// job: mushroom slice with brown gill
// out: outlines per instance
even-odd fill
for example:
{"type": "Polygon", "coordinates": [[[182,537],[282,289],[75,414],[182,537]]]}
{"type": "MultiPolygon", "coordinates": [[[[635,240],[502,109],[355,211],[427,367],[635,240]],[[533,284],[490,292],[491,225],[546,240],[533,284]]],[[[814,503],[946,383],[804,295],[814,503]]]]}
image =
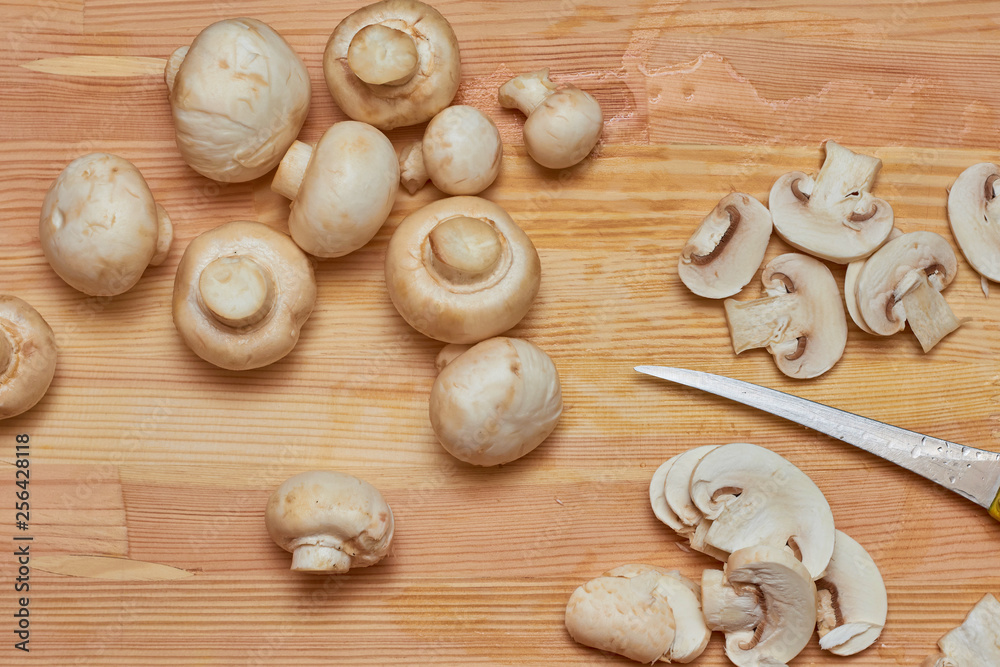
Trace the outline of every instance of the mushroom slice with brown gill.
{"type": "Polygon", "coordinates": [[[695,294],[709,298],[723,298],[735,295],[752,279],[763,260],[772,229],[771,213],[758,200],[744,193],[732,193],[722,198],[714,209],[703,220],[682,250],[678,265],[678,274],[683,283],[695,294]]]}
{"type": "MultiPolygon", "coordinates": [[[[849,263],[845,272],[844,289],[844,298],[848,313],[857,326],[866,333],[876,335],[865,322],[861,314],[860,308],[857,297],[857,279],[868,258],[862,258],[849,263]]],[[[889,236],[889,241],[902,235],[902,231],[894,227],[889,236]]]]}
{"type": "Polygon", "coordinates": [[[502,155],[502,141],[496,125],[490,118],[474,107],[463,105],[446,107],[429,122],[421,140],[404,148],[399,157],[401,182],[411,195],[422,188],[428,179],[441,191],[450,195],[475,195],[491,185],[499,174],[502,155]]]}
{"type": "Polygon", "coordinates": [[[379,491],[368,482],[344,473],[329,471],[309,471],[295,475],[284,482],[270,495],[265,512],[265,524],[269,534],[276,544],[293,554],[291,570],[321,574],[342,573],[354,568],[371,566],[381,560],[388,552],[394,532],[393,512],[379,491]]]}
{"type": "Polygon", "coordinates": [[[51,185],[43,201],[39,225],[39,236],[43,252],[55,272],[71,287],[91,296],[114,296],[126,292],[137,283],[148,266],[159,266],[167,256],[173,237],[171,221],[163,207],[157,204],[143,176],[131,162],[114,154],[92,153],[75,159],[67,165],[51,185]]]}
{"type": "Polygon", "coordinates": [[[970,611],[962,624],[950,631],[937,641],[941,652],[925,659],[920,667],[994,667],[1000,663],[1000,606],[1000,602],[991,594],[986,594],[970,611]]]}
{"type": "Polygon", "coordinates": [[[563,407],[560,381],[556,367],[546,353],[530,342],[514,338],[496,337],[479,343],[453,358],[449,345],[440,353],[437,366],[442,369],[432,387],[429,404],[430,421],[438,440],[447,451],[460,460],[479,466],[491,466],[511,462],[533,451],[550,435],[558,423],[563,407]]]}
{"type": "Polygon", "coordinates": [[[948,215],[951,228],[957,242],[965,257],[976,271],[987,279],[1000,282],[1000,203],[997,199],[1000,177],[1000,166],[990,163],[979,163],[968,168],[960,174],[949,190],[948,203],[948,215]]]}
{"type": "Polygon", "coordinates": [[[821,648],[834,654],[844,656],[856,654],[872,645],[878,638],[886,622],[888,606],[886,588],[878,567],[865,549],[853,539],[841,531],[836,531],[834,551],[824,575],[816,583],[818,592],[817,625],[821,648]]]}
{"type": "Polygon", "coordinates": [[[957,260],[951,247],[944,238],[934,232],[918,231],[904,234],[888,242],[868,259],[857,278],[855,293],[861,315],[873,334],[888,336],[902,330],[907,322],[926,353],[945,336],[958,328],[961,323],[956,317],[940,292],[954,279],[957,269],[957,260]]]}
{"type": "Polygon", "coordinates": [[[541,266],[537,252],[528,237],[501,206],[479,197],[460,196],[438,200],[410,214],[399,224],[389,242],[385,263],[386,283],[391,300],[400,314],[413,328],[427,336],[449,343],[475,343],[505,332],[519,322],[528,311],[539,289],[541,266]]]}
{"type": "Polygon", "coordinates": [[[814,179],[801,172],[794,172],[781,176],[771,188],[768,204],[776,232],[793,247],[818,257],[839,263],[846,263],[870,254],[886,240],[893,226],[893,213],[890,204],[871,195],[871,189],[882,162],[877,158],[855,153],[833,141],[826,141],[826,157],[820,172],[814,179]]]}
{"type": "Polygon", "coordinates": [[[625,656],[633,660],[651,664],[658,661],[688,663],[702,654],[712,634],[705,624],[701,611],[698,585],[677,572],[653,566],[630,564],[613,569],[577,588],[572,594],[566,607],[565,622],[568,632],[579,643],[625,656]]]}
{"type": "Polygon", "coordinates": [[[173,317],[176,329],[186,344],[202,359],[228,370],[247,370],[273,363],[288,354],[297,343],[301,328],[311,313],[316,301],[316,282],[310,259],[288,236],[259,222],[236,221],[222,225],[200,235],[190,242],[178,266],[173,292],[173,317]]]}
{"type": "Polygon", "coordinates": [[[328,129],[315,147],[296,140],[278,166],[271,189],[292,201],[288,223],[290,235],[302,249],[315,256],[325,258],[339,257],[359,249],[371,240],[387,219],[395,201],[399,183],[399,171],[394,147],[382,132],[368,124],[352,121],[335,123],[328,129]]]}
{"type": "Polygon", "coordinates": [[[451,103],[460,84],[460,58],[458,41],[450,24],[435,8],[416,0],[384,0],[360,8],[342,20],[331,35],[324,52],[323,67],[327,85],[337,105],[351,118],[371,124],[382,130],[425,122],[451,103]]]}
{"type": "Polygon", "coordinates": [[[838,285],[829,268],[818,260],[798,253],[786,253],[775,258],[765,266],[761,278],[767,297],[750,301],[725,300],[724,305],[734,350],[738,354],[748,349],[766,347],[781,372],[793,378],[812,378],[828,371],[842,356],[847,340],[846,316],[838,285]]]}
{"type": "Polygon", "coordinates": [[[54,333],[40,313],[28,303],[18,297],[0,294],[0,420],[19,415],[36,405],[46,393],[54,376],[57,358],[57,348],[54,333]]]}
{"type": "Polygon", "coordinates": [[[603,116],[599,103],[588,93],[570,84],[556,84],[549,78],[549,67],[515,77],[499,88],[498,97],[501,107],[518,109],[527,117],[523,129],[523,136],[528,154],[541,166],[553,169],[567,168],[581,162],[595,148],[603,129],[603,116]]]}
{"type": "Polygon", "coordinates": [[[704,517],[691,500],[689,491],[691,475],[698,462],[709,452],[715,449],[718,445],[705,445],[690,449],[677,455],[658,467],[651,479],[649,490],[650,500],[655,516],[682,536],[690,537],[704,517]]]}
{"type": "Polygon", "coordinates": [[[177,49],[168,59],[165,74],[178,147],[184,160],[198,173],[220,182],[245,182],[262,176],[275,167],[299,133],[309,111],[311,90],[308,72],[302,60],[282,37],[265,23],[251,18],[221,20],[205,28],[190,45],[177,49]]]}
{"type": "MultiPolygon", "coordinates": [[[[765,545],[787,548],[800,554],[802,562],[813,578],[818,578],[825,570],[833,553],[835,536],[834,521],[830,507],[822,492],[806,474],[775,452],[749,443],[733,443],[716,448],[705,455],[694,469],[690,483],[690,492],[693,503],[711,523],[704,535],[704,542],[715,549],[730,554],[737,550],[756,545],[765,545]]],[[[704,551],[701,545],[692,540],[692,548],[704,551]]]]}
{"type": "Polygon", "coordinates": [[[739,667],[772,667],[785,664],[797,656],[808,644],[813,634],[817,596],[815,584],[806,568],[785,549],[771,546],[754,546],[735,551],[727,560],[724,578],[720,581],[718,577],[702,577],[703,602],[709,627],[726,633],[725,651],[730,660],[739,667]],[[736,607],[719,611],[714,605],[728,599],[737,600],[736,607]],[[724,586],[732,589],[732,593],[722,593],[719,589],[724,586]]]}

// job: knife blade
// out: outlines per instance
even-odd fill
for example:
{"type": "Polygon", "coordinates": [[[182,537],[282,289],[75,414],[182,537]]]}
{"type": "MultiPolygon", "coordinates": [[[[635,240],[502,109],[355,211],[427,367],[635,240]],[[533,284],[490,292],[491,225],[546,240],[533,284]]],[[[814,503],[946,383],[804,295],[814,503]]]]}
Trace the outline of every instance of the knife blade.
{"type": "Polygon", "coordinates": [[[994,519],[1000,521],[1000,453],[970,447],[904,429],[790,394],[739,380],[700,371],[669,367],[642,365],[634,367],[636,371],[720,396],[784,418],[825,434],[876,455],[924,477],[986,508],[994,519]]]}

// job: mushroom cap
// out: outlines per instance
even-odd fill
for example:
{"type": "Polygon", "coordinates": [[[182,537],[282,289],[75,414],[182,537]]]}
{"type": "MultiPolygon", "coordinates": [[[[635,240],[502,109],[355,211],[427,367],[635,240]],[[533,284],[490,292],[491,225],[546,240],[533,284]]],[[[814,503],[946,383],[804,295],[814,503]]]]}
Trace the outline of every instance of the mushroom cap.
{"type": "Polygon", "coordinates": [[[460,83],[460,59],[458,41],[450,24],[435,8],[416,0],[383,0],[357,10],[342,20],[331,35],[324,52],[323,67],[328,87],[337,105],[352,119],[369,123],[382,130],[421,123],[430,119],[452,101],[460,83]],[[415,45],[418,59],[415,75],[401,83],[369,84],[358,77],[351,68],[347,57],[353,40],[361,30],[372,25],[382,25],[409,35],[415,45]]]}
{"type": "MultiPolygon", "coordinates": [[[[190,242],[178,266],[173,292],[173,317],[175,326],[185,343],[202,359],[228,370],[245,370],[264,366],[280,359],[289,353],[297,343],[301,327],[311,314],[316,298],[316,284],[313,269],[308,257],[288,236],[258,222],[234,221],[205,232],[190,242]],[[206,269],[216,261],[238,258],[252,260],[273,288],[273,302],[262,319],[246,326],[230,326],[214,316],[206,306],[201,281],[206,269]]],[[[234,291],[232,297],[236,299],[240,295],[234,291]]]]}
{"type": "Polygon", "coordinates": [[[343,256],[360,248],[370,241],[388,218],[394,204],[399,185],[399,167],[393,146],[382,132],[368,124],[354,121],[343,121],[335,124],[326,131],[313,152],[297,194],[292,203],[288,223],[291,236],[299,246],[312,255],[327,258],[343,256]]]}
{"type": "Polygon", "coordinates": [[[572,166],[583,160],[595,148],[603,129],[603,115],[599,104],[592,95],[574,86],[566,85],[544,100],[527,118],[524,125],[523,134],[528,153],[538,164],[551,169],[560,169],[572,166]]]}
{"type": "Polygon", "coordinates": [[[348,474],[330,471],[307,471],[288,478],[270,495],[265,512],[265,524],[270,537],[283,549],[293,552],[298,548],[312,546],[326,547],[340,552],[350,560],[340,571],[355,567],[367,567],[380,561],[388,552],[394,531],[394,523],[392,511],[380,492],[369,483],[348,474]]]}
{"type": "Polygon", "coordinates": [[[772,355],[779,370],[790,377],[804,379],[818,376],[833,367],[843,354],[847,339],[846,316],[838,285],[829,268],[819,260],[797,253],[786,253],[775,258],[765,266],[761,279],[768,297],[751,301],[725,300],[724,305],[734,349],[737,354],[754,347],[766,347],[772,355]]]}
{"type": "Polygon", "coordinates": [[[979,274],[993,281],[1000,281],[1000,202],[996,202],[996,183],[1000,176],[1000,166],[990,163],[980,163],[971,166],[961,173],[949,190],[948,203],[948,215],[951,229],[960,248],[968,261],[979,274]]]}
{"type": "Polygon", "coordinates": [[[888,203],[872,195],[870,190],[882,163],[878,158],[855,153],[832,141],[826,141],[826,160],[815,180],[800,171],[782,175],[771,188],[768,202],[775,230],[790,245],[809,254],[838,263],[846,263],[871,254],[886,240],[893,226],[893,211],[888,203]]]}
{"type": "Polygon", "coordinates": [[[165,234],[161,234],[160,215],[167,216],[156,204],[148,185],[137,168],[122,157],[105,153],[93,153],[76,158],[65,167],[49,188],[42,205],[39,227],[40,241],[44,254],[55,272],[73,288],[91,296],[112,296],[124,293],[134,286],[158,253],[158,241],[170,231],[167,217],[165,234]]]}
{"type": "Polygon", "coordinates": [[[819,597],[817,628],[820,638],[820,647],[836,655],[846,656],[855,654],[871,646],[878,638],[886,622],[888,608],[886,587],[877,565],[865,549],[849,536],[838,530],[836,534],[834,551],[825,573],[816,583],[819,597]]]}
{"type": "Polygon", "coordinates": [[[1000,645],[997,640],[1000,635],[1000,602],[991,594],[986,594],[971,610],[961,625],[951,630],[938,641],[938,645],[946,656],[939,664],[951,666],[956,665],[960,667],[983,667],[1000,664],[1000,645]]]}
{"type": "Polygon", "coordinates": [[[825,570],[833,553],[835,537],[834,521],[830,507],[822,492],[806,474],[775,452],[749,443],[733,443],[713,449],[703,457],[692,473],[690,484],[691,500],[710,522],[705,537],[706,542],[715,548],[730,554],[741,549],[758,545],[769,545],[782,548],[793,547],[801,554],[801,559],[812,578],[818,578],[825,570]]]}
{"type": "Polygon", "coordinates": [[[772,229],[771,213],[758,200],[744,193],[731,193],[721,199],[715,208],[703,220],[682,250],[678,265],[678,274],[683,283],[695,294],[708,298],[723,298],[735,295],[752,280],[764,257],[772,229]]]}
{"type": "MultiPolygon", "coordinates": [[[[461,196],[438,200],[410,214],[399,224],[388,244],[385,267],[387,288],[393,303],[402,317],[416,330],[429,337],[452,343],[475,343],[507,331],[521,320],[529,309],[539,289],[541,267],[538,255],[531,241],[501,206],[479,197],[461,196]],[[435,246],[434,232],[446,228],[441,225],[461,218],[482,221],[492,229],[499,244],[498,256],[489,268],[467,280],[447,275],[439,268],[437,262],[442,249],[435,246]]],[[[449,242],[449,253],[457,248],[474,259],[479,257],[480,248],[471,246],[470,234],[459,230],[449,242]]]]}
{"type": "Polygon", "coordinates": [[[957,273],[957,259],[951,247],[943,237],[933,232],[917,231],[900,235],[888,242],[867,259],[857,278],[855,294],[861,316],[872,332],[881,335],[890,335],[904,329],[907,317],[901,298],[912,284],[912,279],[915,273],[926,274],[932,286],[939,291],[951,283],[957,273]]]}
{"type": "Polygon", "coordinates": [[[244,182],[260,177],[276,166],[298,134],[308,113],[311,93],[310,79],[304,63],[286,41],[266,23],[250,18],[237,18],[216,22],[205,28],[188,47],[171,85],[168,67],[167,81],[178,147],[184,160],[198,173],[221,182],[244,182]]]}
{"type": "Polygon", "coordinates": [[[533,451],[556,427],[562,411],[562,393],[557,369],[547,354],[530,342],[514,338],[496,337],[476,344],[446,365],[434,382],[430,396],[429,409],[431,425],[442,446],[455,457],[473,465],[490,466],[511,462],[533,451]]]}
{"type": "Polygon", "coordinates": [[[434,185],[443,192],[450,195],[474,195],[489,187],[499,174],[502,155],[502,143],[498,129],[492,120],[474,107],[463,105],[446,107],[429,122],[422,139],[423,162],[428,176],[434,185]]]}
{"type": "Polygon", "coordinates": [[[19,298],[8,295],[0,295],[0,347],[5,351],[0,354],[4,359],[0,360],[0,420],[19,415],[37,404],[45,394],[53,378],[56,366],[57,348],[54,334],[47,322],[31,305],[19,298]]]}

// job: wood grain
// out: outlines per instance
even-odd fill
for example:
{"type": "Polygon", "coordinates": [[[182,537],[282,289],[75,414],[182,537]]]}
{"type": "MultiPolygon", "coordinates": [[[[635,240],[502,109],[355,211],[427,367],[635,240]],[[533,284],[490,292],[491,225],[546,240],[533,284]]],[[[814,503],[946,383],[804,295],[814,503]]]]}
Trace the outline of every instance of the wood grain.
{"type": "MultiPolygon", "coordinates": [[[[0,22],[8,33],[0,52],[0,290],[32,302],[56,329],[61,359],[50,392],[35,409],[0,424],[0,508],[14,495],[14,434],[31,434],[32,552],[30,657],[12,649],[15,558],[0,554],[0,663],[146,665],[211,664],[628,664],[624,660],[576,645],[562,627],[564,604],[575,585],[627,561],[669,566],[693,577],[717,563],[685,548],[650,512],[645,489],[657,464],[698,444],[749,441],[777,450],[810,475],[829,498],[838,525],[866,547],[881,567],[890,594],[889,622],[877,645],[844,665],[916,665],[985,592],[1000,592],[995,562],[1000,526],[973,505],[877,458],[751,409],[637,376],[636,363],[681,365],[739,377],[958,442],[1000,450],[1000,311],[965,260],[946,295],[957,315],[971,320],[926,356],[908,332],[888,339],[867,335],[852,325],[843,361],[823,377],[799,383],[781,375],[763,350],[733,355],[721,304],[690,295],[677,278],[676,257],[693,228],[721,196],[738,189],[764,200],[773,181],[785,171],[818,169],[827,137],[879,156],[884,164],[875,192],[892,203],[901,230],[934,230],[949,239],[945,190],[966,166],[999,159],[1000,90],[988,84],[999,30],[995,2],[759,2],[691,0],[440,2],[437,6],[454,24],[463,52],[463,82],[456,101],[478,105],[496,120],[505,143],[502,176],[484,195],[505,207],[534,240],[543,263],[542,288],[529,314],[513,331],[546,349],[561,371],[566,409],[557,431],[528,458],[485,471],[455,462],[435,441],[426,413],[438,344],[417,334],[395,313],[385,289],[382,265],[387,241],[403,216],[442,195],[432,188],[399,196],[390,219],[369,245],[344,258],[316,262],[320,301],[293,354],[268,368],[241,373],[222,371],[193,356],[173,329],[169,308],[174,271],[190,239],[228,219],[257,219],[285,231],[289,204],[269,191],[269,177],[249,184],[217,185],[190,171],[177,153],[158,62],[212,21],[234,15],[256,16],[284,33],[309,66],[314,100],[302,137],[310,142],[343,117],[322,82],[322,50],[335,23],[361,3],[340,0],[226,2],[61,0],[41,6],[21,0],[2,0],[0,22]],[[68,161],[93,149],[114,152],[136,163],[176,223],[171,255],[128,293],[112,299],[87,297],[66,286],[49,268],[38,245],[38,213],[46,188],[68,161]],[[377,566],[338,577],[297,576],[263,529],[263,507],[270,490],[293,473],[314,467],[343,470],[375,483],[395,510],[398,531],[391,556],[377,566]],[[562,173],[541,169],[524,154],[519,114],[499,108],[494,91],[507,77],[543,65],[596,94],[608,119],[602,143],[588,161],[562,173]]],[[[796,665],[833,664],[813,640],[796,665]]],[[[13,510],[0,511],[0,544],[14,544],[13,510]]],[[[728,665],[717,636],[698,665],[728,665]]],[[[397,149],[422,133],[418,126],[389,133],[397,149]]],[[[775,237],[768,257],[790,249],[775,237]]],[[[741,298],[762,293],[754,281],[741,298]]]]}

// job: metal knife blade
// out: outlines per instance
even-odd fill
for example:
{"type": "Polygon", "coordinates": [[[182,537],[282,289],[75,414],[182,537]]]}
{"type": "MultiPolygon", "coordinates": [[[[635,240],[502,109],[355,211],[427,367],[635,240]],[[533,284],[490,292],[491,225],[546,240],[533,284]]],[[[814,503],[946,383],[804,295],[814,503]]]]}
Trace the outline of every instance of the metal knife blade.
{"type": "Polygon", "coordinates": [[[790,420],[867,451],[916,473],[986,508],[995,519],[1000,520],[1000,453],[973,448],[904,429],[779,391],[732,378],[687,369],[656,366],[636,366],[636,371],[721,396],[790,420]]]}

